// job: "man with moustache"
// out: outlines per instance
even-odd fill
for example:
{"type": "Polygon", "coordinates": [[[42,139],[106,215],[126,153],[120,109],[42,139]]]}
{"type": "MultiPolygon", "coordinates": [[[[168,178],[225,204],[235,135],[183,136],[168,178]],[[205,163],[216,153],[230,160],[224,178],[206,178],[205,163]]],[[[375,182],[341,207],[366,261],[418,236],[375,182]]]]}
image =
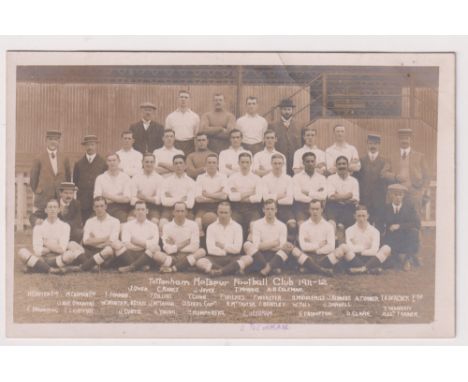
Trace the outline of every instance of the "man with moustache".
{"type": "Polygon", "coordinates": [[[205,133],[209,140],[209,149],[218,154],[229,147],[229,132],[236,127],[236,120],[234,115],[225,109],[225,100],[223,94],[218,93],[213,96],[214,110],[206,113],[202,115],[200,125],[199,133],[205,133]]]}
{"type": "Polygon", "coordinates": [[[279,105],[281,117],[279,121],[270,125],[269,128],[275,131],[277,138],[276,149],[286,157],[286,165],[288,175],[294,175],[293,170],[294,154],[301,146],[301,127],[296,122],[293,117],[293,111],[295,106],[292,100],[290,98],[281,100],[279,105]]]}
{"type": "Polygon", "coordinates": [[[369,222],[375,225],[377,229],[382,232],[382,214],[386,202],[387,186],[387,182],[391,179],[391,175],[388,170],[388,160],[382,156],[379,151],[381,139],[380,135],[372,134],[368,134],[367,142],[368,154],[360,159],[361,165],[361,169],[357,172],[353,174],[359,181],[361,204],[365,205],[369,214],[369,222]]]}
{"type": "MultiPolygon", "coordinates": [[[[57,197],[58,188],[62,182],[71,180],[71,174],[69,160],[63,154],[58,151],[61,134],[59,131],[46,131],[46,150],[42,151],[38,158],[35,159],[30,173],[30,186],[35,195],[34,202],[34,208],[37,210],[44,210],[46,206],[47,201],[57,197]]],[[[37,224],[36,217],[32,216],[30,220],[32,225],[37,224]]]]}
{"type": "Polygon", "coordinates": [[[77,200],[79,201],[81,208],[81,213],[83,222],[86,222],[93,213],[93,200],[94,186],[96,178],[107,170],[107,165],[105,159],[100,156],[97,152],[98,139],[96,135],[85,135],[81,143],[85,149],[85,155],[76,162],[73,169],[73,181],[78,189],[77,194],[77,200]]]}
{"type": "Polygon", "coordinates": [[[140,104],[141,116],[141,120],[129,126],[129,130],[133,133],[134,143],[133,148],[143,154],[147,152],[152,152],[163,145],[162,136],[163,138],[164,127],[160,124],[154,121],[154,113],[157,108],[152,102],[145,102],[140,104]]]}

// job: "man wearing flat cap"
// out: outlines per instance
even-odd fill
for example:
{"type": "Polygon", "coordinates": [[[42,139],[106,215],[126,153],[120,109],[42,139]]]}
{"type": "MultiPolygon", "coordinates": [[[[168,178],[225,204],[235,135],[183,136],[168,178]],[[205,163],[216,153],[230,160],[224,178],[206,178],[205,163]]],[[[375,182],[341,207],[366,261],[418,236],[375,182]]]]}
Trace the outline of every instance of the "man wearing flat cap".
{"type": "Polygon", "coordinates": [[[35,195],[34,202],[34,206],[36,210],[45,210],[47,201],[56,197],[59,186],[62,182],[71,180],[71,174],[69,160],[61,153],[58,150],[61,134],[59,131],[47,131],[46,136],[46,150],[41,153],[38,158],[34,160],[30,175],[30,186],[35,195]]]}
{"type": "Polygon", "coordinates": [[[408,189],[403,185],[396,183],[388,187],[391,202],[385,206],[383,217],[384,231],[383,244],[388,245],[391,249],[391,262],[402,267],[403,270],[408,271],[414,266],[419,266],[419,261],[417,256],[419,249],[419,238],[420,220],[413,204],[408,202],[404,198],[408,189]]]}
{"type": "Polygon", "coordinates": [[[430,179],[430,175],[425,157],[423,153],[415,151],[411,146],[411,141],[413,133],[411,129],[402,129],[398,130],[400,148],[397,156],[392,158],[391,169],[388,171],[394,183],[403,184],[408,190],[406,197],[413,203],[418,214],[421,214],[421,209],[423,205],[423,200],[427,192],[430,179]]]}
{"type": "Polygon", "coordinates": [[[369,222],[375,225],[377,229],[382,232],[382,216],[386,201],[387,187],[388,182],[392,181],[392,175],[389,171],[388,160],[382,156],[379,150],[380,148],[381,137],[377,134],[368,134],[367,139],[367,147],[368,151],[366,155],[360,158],[361,169],[353,175],[358,179],[360,188],[360,203],[366,206],[369,214],[369,222]]]}
{"type": "Polygon", "coordinates": [[[162,136],[163,138],[164,127],[153,120],[156,107],[152,102],[145,102],[139,105],[140,107],[142,118],[141,120],[131,125],[129,129],[133,134],[134,141],[133,148],[143,154],[147,152],[152,152],[156,149],[162,147],[163,143],[162,136]]]}
{"type": "Polygon", "coordinates": [[[295,105],[291,99],[282,99],[279,105],[281,115],[280,120],[270,125],[269,128],[276,132],[277,138],[276,149],[286,157],[286,165],[287,173],[292,176],[294,174],[293,170],[294,154],[302,145],[301,138],[301,127],[294,121],[293,112],[295,105]]]}
{"type": "Polygon", "coordinates": [[[104,173],[107,169],[106,161],[97,153],[97,149],[98,139],[96,135],[86,135],[81,143],[85,149],[85,155],[75,163],[73,171],[73,180],[78,189],[77,196],[77,200],[80,202],[82,218],[84,222],[93,214],[93,197],[95,181],[98,175],[104,173]]]}

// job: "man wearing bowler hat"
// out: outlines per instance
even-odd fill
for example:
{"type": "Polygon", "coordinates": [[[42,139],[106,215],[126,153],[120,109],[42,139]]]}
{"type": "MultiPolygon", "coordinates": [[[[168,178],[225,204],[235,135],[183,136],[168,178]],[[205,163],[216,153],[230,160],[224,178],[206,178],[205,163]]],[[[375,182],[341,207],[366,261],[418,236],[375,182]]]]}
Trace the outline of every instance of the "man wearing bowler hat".
{"type": "Polygon", "coordinates": [[[269,128],[276,132],[277,138],[276,149],[286,156],[286,163],[287,173],[292,176],[294,174],[292,169],[293,165],[295,151],[301,147],[301,127],[294,121],[293,112],[295,105],[291,99],[282,99],[279,105],[281,115],[280,120],[270,125],[269,128]]]}
{"type": "Polygon", "coordinates": [[[141,120],[131,125],[129,129],[133,134],[134,141],[133,148],[143,154],[147,152],[151,152],[163,146],[163,139],[164,127],[153,120],[156,107],[152,102],[145,102],[139,105],[140,107],[142,118],[141,120]]]}
{"type": "Polygon", "coordinates": [[[34,160],[30,175],[30,186],[35,195],[34,202],[34,206],[36,210],[45,210],[46,204],[49,200],[56,197],[59,185],[64,181],[71,181],[71,174],[69,160],[61,153],[58,150],[61,134],[59,131],[46,131],[46,149],[34,160]]]}
{"type": "Polygon", "coordinates": [[[77,199],[80,203],[81,207],[81,213],[84,223],[93,213],[93,197],[95,181],[98,176],[107,170],[107,166],[106,162],[97,152],[98,139],[96,135],[86,135],[81,143],[85,149],[85,155],[75,163],[73,171],[73,179],[74,183],[78,189],[77,194],[77,199]]]}
{"type": "Polygon", "coordinates": [[[411,146],[411,141],[413,134],[412,129],[399,129],[398,133],[400,146],[398,155],[392,158],[391,167],[389,171],[391,177],[393,181],[406,187],[408,191],[406,196],[414,205],[419,216],[423,205],[423,201],[427,196],[427,191],[430,179],[430,175],[424,154],[416,151],[411,146]]]}

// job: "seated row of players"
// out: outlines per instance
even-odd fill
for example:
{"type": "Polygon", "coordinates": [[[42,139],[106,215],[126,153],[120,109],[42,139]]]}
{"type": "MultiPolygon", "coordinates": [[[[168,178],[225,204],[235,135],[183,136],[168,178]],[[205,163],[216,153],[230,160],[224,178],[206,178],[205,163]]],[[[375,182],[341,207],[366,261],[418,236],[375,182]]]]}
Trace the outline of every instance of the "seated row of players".
{"type": "Polygon", "coordinates": [[[217,276],[248,272],[254,272],[267,277],[271,272],[280,273],[290,259],[304,272],[311,272],[332,277],[338,264],[343,263],[350,273],[380,273],[383,265],[390,256],[394,258],[408,258],[418,251],[419,218],[411,204],[403,203],[405,188],[398,184],[390,186],[391,203],[386,206],[385,233],[381,247],[379,231],[369,223],[367,207],[359,205],[354,214],[355,223],[346,230],[345,242],[335,248],[335,233],[332,225],[323,218],[323,201],[314,199],[309,203],[309,218],[300,226],[297,242],[288,241],[286,224],[277,219],[277,203],[270,198],[263,202],[263,218],[253,221],[250,234],[245,242],[242,227],[232,217],[232,204],[226,201],[217,204],[217,220],[208,226],[206,238],[206,249],[201,247],[198,225],[187,217],[187,208],[184,202],[177,201],[173,208],[173,220],[164,226],[160,241],[159,228],[147,219],[148,211],[145,201],[137,201],[135,207],[135,219],[121,225],[119,221],[107,213],[108,204],[103,196],[94,197],[93,208],[96,216],[87,220],[84,229],[82,245],[70,240],[70,225],[59,219],[60,203],[55,199],[48,200],[46,207],[46,220],[33,228],[33,251],[23,248],[19,250],[19,256],[28,271],[56,274],[63,274],[69,271],[89,271],[102,268],[117,267],[121,273],[139,270],[147,266],[158,266],[162,272],[173,272],[197,269],[212,276],[217,276]]]}

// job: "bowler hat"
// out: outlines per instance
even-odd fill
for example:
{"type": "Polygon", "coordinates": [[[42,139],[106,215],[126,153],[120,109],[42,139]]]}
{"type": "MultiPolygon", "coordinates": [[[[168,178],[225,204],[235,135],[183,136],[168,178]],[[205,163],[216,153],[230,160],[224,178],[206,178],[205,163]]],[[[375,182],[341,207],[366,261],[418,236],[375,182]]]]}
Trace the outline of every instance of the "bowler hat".
{"type": "Polygon", "coordinates": [[[288,98],[284,99],[282,99],[279,105],[280,108],[287,107],[292,107],[294,108],[295,106],[292,100],[288,98]]]}
{"type": "Polygon", "coordinates": [[[396,183],[391,185],[388,188],[389,191],[398,191],[407,192],[408,190],[406,186],[396,183]]]}
{"type": "Polygon", "coordinates": [[[74,191],[78,189],[74,183],[72,182],[61,182],[60,187],[59,185],[59,190],[72,190],[74,191]]]}
{"type": "Polygon", "coordinates": [[[46,137],[49,138],[60,138],[61,136],[61,132],[56,130],[48,130],[46,133],[46,137]]]}

